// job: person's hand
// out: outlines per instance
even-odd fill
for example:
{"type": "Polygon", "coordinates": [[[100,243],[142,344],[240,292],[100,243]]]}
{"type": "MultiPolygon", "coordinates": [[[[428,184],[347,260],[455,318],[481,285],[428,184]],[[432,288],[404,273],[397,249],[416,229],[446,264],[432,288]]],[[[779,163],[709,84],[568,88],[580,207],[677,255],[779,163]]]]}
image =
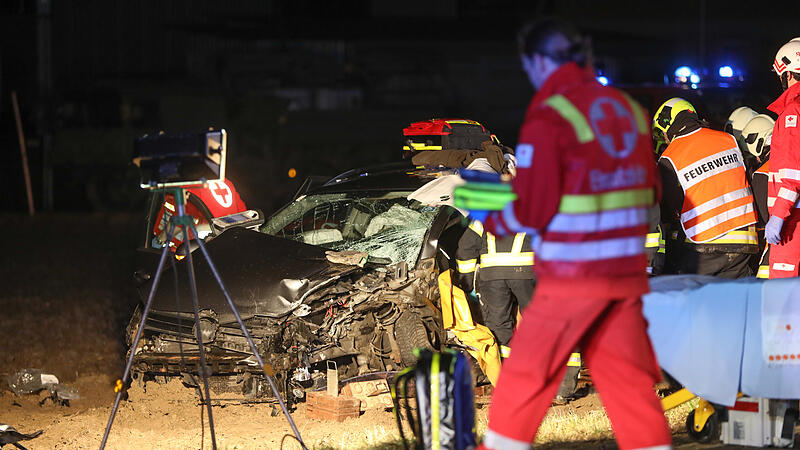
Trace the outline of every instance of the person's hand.
{"type": "Polygon", "coordinates": [[[765,227],[765,237],[766,241],[770,244],[776,245],[780,243],[781,239],[780,235],[785,220],[775,216],[770,216],[770,217],[765,227]]]}

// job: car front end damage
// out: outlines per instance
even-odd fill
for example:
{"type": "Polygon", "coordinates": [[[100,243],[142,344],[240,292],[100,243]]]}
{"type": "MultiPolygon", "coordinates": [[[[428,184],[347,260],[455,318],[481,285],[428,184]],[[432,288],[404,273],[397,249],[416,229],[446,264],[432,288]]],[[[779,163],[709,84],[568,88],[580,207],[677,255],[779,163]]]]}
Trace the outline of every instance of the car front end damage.
{"type": "MultiPolygon", "coordinates": [[[[268,370],[272,371],[284,399],[289,402],[301,400],[307,391],[324,386],[326,361],[336,361],[340,379],[376,372],[397,370],[415,363],[414,347],[439,349],[444,338],[438,306],[437,268],[433,258],[420,260],[411,271],[404,260],[393,264],[367,262],[363,267],[332,263],[325,259],[325,249],[242,229],[227,232],[207,245],[223,276],[234,274],[226,283],[268,370]],[[268,245],[273,253],[285,256],[267,261],[266,268],[246,256],[256,254],[258,245],[268,245]],[[303,278],[273,277],[268,281],[263,274],[270,269],[279,276],[306,272],[303,278]],[[300,263],[296,268],[286,267],[287,254],[300,263]],[[261,276],[249,274],[256,267],[261,276]]],[[[242,332],[216,287],[210,284],[211,276],[197,276],[200,299],[199,325],[215,396],[246,400],[267,399],[273,395],[242,332]]],[[[143,337],[134,352],[134,377],[140,381],[183,375],[186,382],[197,383],[191,373],[199,373],[199,353],[186,283],[178,282],[179,289],[169,285],[174,275],[165,272],[151,311],[144,324],[143,337]]],[[[141,320],[141,305],[130,321],[126,334],[129,347],[141,320]]],[[[200,258],[195,258],[198,275],[209,269],[200,258]]],[[[181,273],[182,263],[175,266],[181,273]]]]}

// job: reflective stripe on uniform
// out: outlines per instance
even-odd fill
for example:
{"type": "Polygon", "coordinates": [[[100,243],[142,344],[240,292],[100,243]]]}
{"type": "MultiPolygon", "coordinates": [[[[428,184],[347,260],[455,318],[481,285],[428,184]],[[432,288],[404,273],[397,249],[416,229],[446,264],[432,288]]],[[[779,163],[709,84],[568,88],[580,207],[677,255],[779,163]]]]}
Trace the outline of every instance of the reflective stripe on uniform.
{"type": "Polygon", "coordinates": [[[781,271],[794,271],[794,270],[796,266],[792,264],[784,263],[773,263],[771,268],[774,270],[781,271]]]}
{"type": "MultiPolygon", "coordinates": [[[[734,230],[718,238],[703,243],[707,244],[739,244],[758,245],[758,238],[755,226],[750,226],[745,230],[734,230]]],[[[684,242],[692,243],[691,239],[686,238],[684,242]]]]}
{"type": "Polygon", "coordinates": [[[487,233],[487,252],[481,255],[479,267],[483,268],[496,267],[532,266],[534,263],[534,253],[530,251],[526,252],[522,252],[523,245],[526,237],[526,233],[517,233],[514,238],[513,244],[510,252],[497,252],[496,245],[496,237],[491,233],[487,233]]]}
{"type": "Polygon", "coordinates": [[[655,233],[648,233],[646,236],[645,242],[645,246],[646,248],[650,248],[659,247],[661,238],[661,233],[657,232],[653,232],[655,233]]]}
{"type": "Polygon", "coordinates": [[[752,190],[748,187],[746,187],[732,192],[726,193],[711,200],[705,202],[681,214],[681,221],[685,223],[690,220],[721,206],[739,199],[752,195],[752,190]]]}
{"type": "Polygon", "coordinates": [[[645,206],[650,206],[653,202],[654,198],[653,189],[649,188],[608,192],[601,194],[563,195],[560,204],[559,209],[559,213],[574,214],[588,213],[618,209],[645,206]]]}
{"type": "Polygon", "coordinates": [[[532,443],[513,439],[502,435],[489,429],[485,433],[482,445],[488,449],[497,450],[530,450],[532,443]]]}
{"type": "Polygon", "coordinates": [[[798,193],[784,187],[781,187],[779,191],[777,196],[788,201],[793,203],[797,201],[798,197],[798,193]]]}
{"type": "Polygon", "coordinates": [[[468,228],[472,230],[480,236],[482,236],[484,231],[484,229],[483,225],[480,221],[476,220],[474,220],[469,224],[468,228]]]}
{"type": "Polygon", "coordinates": [[[762,279],[769,279],[769,266],[767,265],[762,265],[758,267],[757,278],[762,279]]]}
{"type": "Polygon", "coordinates": [[[795,180],[796,181],[800,181],[800,170],[788,169],[784,168],[779,170],[776,179],[777,182],[777,177],[780,177],[780,180],[787,179],[795,180]]]}
{"type": "Polygon", "coordinates": [[[735,219],[746,214],[754,212],[754,205],[750,203],[724,211],[697,224],[692,227],[685,229],[685,233],[689,239],[696,243],[705,243],[716,239],[716,237],[706,240],[701,241],[695,240],[688,236],[693,237],[724,223],[732,219],[735,219]]]}
{"type": "Polygon", "coordinates": [[[595,138],[593,131],[583,115],[571,102],[562,95],[557,94],[548,98],[544,103],[551,107],[568,122],[569,122],[576,134],[578,142],[582,144],[593,141],[595,138]]]}
{"type": "Polygon", "coordinates": [[[648,121],[645,117],[641,109],[637,103],[626,93],[622,91],[617,91],[624,97],[633,113],[637,126],[638,130],[640,134],[648,134],[649,132],[648,121]]]}
{"type": "Polygon", "coordinates": [[[456,259],[458,273],[459,272],[463,274],[475,272],[477,265],[477,259],[463,260],[456,259]]]}
{"type": "Polygon", "coordinates": [[[514,202],[509,202],[503,210],[502,209],[501,215],[502,221],[509,227],[511,232],[525,232],[529,233],[536,234],[535,230],[529,227],[523,226],[518,220],[514,211],[514,202]]]}
{"type": "Polygon", "coordinates": [[[480,262],[480,267],[483,268],[506,266],[504,267],[525,266],[530,266],[534,265],[534,253],[532,252],[511,253],[505,252],[488,254],[481,255],[480,262]]]}
{"type": "Polygon", "coordinates": [[[776,197],[768,197],[767,200],[767,205],[769,208],[773,207],[776,201],[776,197]]]}
{"type": "Polygon", "coordinates": [[[616,238],[584,242],[562,242],[546,241],[541,244],[541,249],[538,254],[542,260],[553,261],[591,261],[631,256],[644,253],[644,236],[636,236],[632,237],[616,238]]]}
{"type": "Polygon", "coordinates": [[[721,151],[691,163],[677,171],[679,181],[685,192],[695,185],[703,181],[721,173],[744,166],[739,159],[741,154],[738,147],[732,147],[721,151]],[[703,170],[698,170],[699,167],[703,167],[703,170]]]}
{"type": "Polygon", "coordinates": [[[497,253],[496,248],[496,238],[493,234],[489,233],[487,233],[487,254],[495,254],[497,253]]]}
{"type": "Polygon", "coordinates": [[[551,221],[548,227],[548,231],[555,232],[567,232],[590,233],[633,227],[647,224],[647,210],[643,207],[636,208],[627,208],[593,213],[575,214],[557,213],[551,221]]]}
{"type": "Polygon", "coordinates": [[[506,358],[510,357],[511,352],[511,348],[507,346],[503,345],[500,345],[500,355],[502,358],[506,358]]]}
{"type": "Polygon", "coordinates": [[[526,235],[526,233],[522,232],[524,233],[517,233],[515,236],[512,246],[511,252],[514,253],[521,253],[524,242],[526,235]]]}
{"type": "Polygon", "coordinates": [[[581,357],[580,353],[576,352],[572,352],[568,360],[567,365],[569,367],[580,367],[581,365],[581,357]]]}

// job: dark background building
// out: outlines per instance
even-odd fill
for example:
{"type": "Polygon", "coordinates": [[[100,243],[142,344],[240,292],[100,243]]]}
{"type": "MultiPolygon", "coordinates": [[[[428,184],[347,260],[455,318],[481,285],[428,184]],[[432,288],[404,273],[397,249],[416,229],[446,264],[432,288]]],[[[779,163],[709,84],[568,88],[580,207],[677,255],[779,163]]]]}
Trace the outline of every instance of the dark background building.
{"type": "Polygon", "coordinates": [[[401,131],[409,122],[435,117],[467,117],[480,121],[512,146],[532,90],[519,66],[514,34],[523,21],[545,14],[557,14],[573,21],[593,39],[596,66],[617,86],[628,88],[648,107],[675,94],[663,86],[678,65],[696,67],[704,82],[688,93],[717,125],[734,107],[746,104],[762,112],[780,90],[770,66],[779,45],[800,34],[798,3],[743,10],[725,2],[699,1],[690,3],[478,0],[406,1],[361,0],[317,1],[238,0],[234,1],[10,0],[0,3],[0,144],[3,148],[0,211],[25,211],[25,191],[10,95],[15,90],[20,99],[37,211],[129,210],[141,207],[143,195],[138,189],[136,170],[130,163],[133,139],[146,133],[225,127],[229,133],[229,175],[249,205],[270,212],[289,199],[307,175],[333,175],[352,167],[400,159],[401,131]],[[715,70],[725,63],[735,68],[745,81],[720,89],[715,70]],[[289,168],[297,169],[297,178],[288,178],[289,168]]]}

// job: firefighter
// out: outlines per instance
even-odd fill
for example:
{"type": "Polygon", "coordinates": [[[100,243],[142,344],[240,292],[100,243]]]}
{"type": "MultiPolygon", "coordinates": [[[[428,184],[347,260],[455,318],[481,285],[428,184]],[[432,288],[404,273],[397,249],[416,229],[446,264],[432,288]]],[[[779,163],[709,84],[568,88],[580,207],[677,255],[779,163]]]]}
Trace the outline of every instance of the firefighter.
{"type": "Polygon", "coordinates": [[[501,350],[501,355],[504,359],[510,355],[509,341],[513,332],[517,305],[522,312],[531,299],[534,290],[535,280],[533,272],[534,257],[531,247],[530,236],[523,232],[510,236],[498,238],[491,233],[485,231],[481,222],[473,219],[459,241],[456,256],[459,284],[468,293],[477,290],[480,294],[480,305],[485,325],[494,333],[501,350]]]}
{"type": "Polygon", "coordinates": [[[669,448],[671,438],[661,406],[652,386],[661,376],[646,331],[646,323],[642,315],[641,295],[648,291],[644,242],[648,227],[648,211],[658,195],[649,128],[641,106],[622,92],[599,84],[587,64],[589,54],[588,43],[569,26],[553,19],[527,26],[519,33],[522,66],[537,90],[528,109],[516,149],[517,176],[511,184],[518,197],[503,210],[489,214],[483,228],[497,235],[525,232],[531,235],[536,258],[537,289],[510,344],[514,351],[504,363],[493,396],[488,428],[482,446],[491,449],[528,449],[564,375],[569,356],[577,345],[610,417],[620,448],[669,448]]]}
{"type": "Polygon", "coordinates": [[[737,141],[732,135],[704,127],[691,104],[684,99],[673,98],[663,103],[653,118],[653,132],[662,134],[669,145],[659,160],[658,166],[663,186],[661,205],[661,218],[664,232],[673,239],[672,251],[668,246],[667,256],[677,268],[677,272],[719,276],[726,278],[739,278],[753,275],[753,260],[758,253],[758,240],[754,224],[757,222],[754,201],[737,141]]]}
{"type": "Polygon", "coordinates": [[[743,129],[743,140],[749,153],[762,165],[752,174],[751,185],[755,202],[758,219],[759,242],[763,247],[756,277],[765,279],[769,277],[769,246],[763,239],[763,229],[769,217],[768,209],[776,200],[773,192],[770,196],[768,187],[771,177],[768,160],[771,146],[771,137],[774,125],[774,121],[768,115],[759,114],[750,121],[743,129]]]}
{"type": "Polygon", "coordinates": [[[775,195],[775,203],[770,209],[770,217],[765,227],[765,239],[770,245],[769,268],[769,278],[784,278],[798,276],[798,265],[800,261],[800,212],[796,209],[800,187],[800,130],[798,126],[800,110],[800,46],[800,37],[782,45],[776,54],[773,67],[779,78],[784,91],[780,97],[767,108],[779,115],[773,128],[770,163],[770,173],[772,177],[769,186],[770,196],[775,195]]]}
{"type": "Polygon", "coordinates": [[[737,140],[741,137],[743,128],[748,124],[750,120],[758,114],[755,110],[747,106],[742,106],[735,109],[729,116],[724,127],[725,132],[734,136],[737,140]]]}

